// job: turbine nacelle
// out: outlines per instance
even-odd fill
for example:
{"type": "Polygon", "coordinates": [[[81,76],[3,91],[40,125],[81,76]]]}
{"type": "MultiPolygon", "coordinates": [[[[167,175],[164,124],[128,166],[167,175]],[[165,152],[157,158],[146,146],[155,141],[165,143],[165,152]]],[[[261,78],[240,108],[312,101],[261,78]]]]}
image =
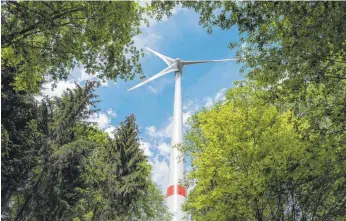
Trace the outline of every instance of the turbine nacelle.
{"type": "Polygon", "coordinates": [[[175,61],[175,62],[180,73],[182,74],[183,68],[183,63],[180,58],[176,58],[175,61]]]}
{"type": "Polygon", "coordinates": [[[213,60],[185,61],[180,59],[180,58],[173,59],[164,55],[161,54],[147,47],[145,48],[162,59],[162,60],[169,66],[157,74],[140,83],[126,91],[130,91],[143,85],[162,76],[171,72],[180,72],[182,75],[183,67],[187,65],[215,62],[234,61],[237,61],[237,59],[231,59],[213,60]]]}

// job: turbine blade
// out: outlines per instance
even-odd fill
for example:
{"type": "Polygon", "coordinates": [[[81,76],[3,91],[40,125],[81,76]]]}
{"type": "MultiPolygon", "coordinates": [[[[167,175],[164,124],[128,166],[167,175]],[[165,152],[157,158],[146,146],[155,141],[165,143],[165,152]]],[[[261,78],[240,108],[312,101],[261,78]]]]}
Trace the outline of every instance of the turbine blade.
{"type": "Polygon", "coordinates": [[[168,65],[170,65],[174,63],[175,61],[175,60],[171,58],[161,54],[147,47],[145,48],[148,50],[159,57],[168,65]]]}
{"type": "Polygon", "coordinates": [[[166,74],[174,71],[178,71],[178,69],[176,65],[176,63],[174,63],[172,64],[157,74],[153,76],[131,88],[126,91],[130,91],[139,87],[162,76],[166,74]]]}
{"type": "Polygon", "coordinates": [[[231,61],[237,61],[237,59],[235,58],[231,58],[233,59],[229,59],[215,60],[204,60],[188,61],[182,61],[182,64],[185,65],[199,64],[202,63],[218,62],[231,61]]]}

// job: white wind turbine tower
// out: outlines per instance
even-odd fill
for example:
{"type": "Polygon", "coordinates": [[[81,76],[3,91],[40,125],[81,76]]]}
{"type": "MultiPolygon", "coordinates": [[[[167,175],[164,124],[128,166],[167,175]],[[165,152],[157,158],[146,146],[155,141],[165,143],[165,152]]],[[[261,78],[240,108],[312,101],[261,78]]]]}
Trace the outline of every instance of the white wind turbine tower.
{"type": "Polygon", "coordinates": [[[171,72],[175,72],[175,83],[174,106],[172,133],[170,153],[169,180],[169,185],[167,189],[167,205],[170,212],[174,214],[173,221],[180,221],[184,220],[185,213],[182,211],[181,206],[186,199],[187,195],[187,188],[178,183],[183,179],[184,171],[184,165],[183,158],[184,154],[177,148],[172,148],[177,145],[182,144],[183,140],[183,125],[182,106],[181,83],[181,78],[183,71],[183,67],[187,65],[214,62],[232,61],[236,61],[237,59],[210,60],[188,61],[180,60],[179,58],[173,59],[169,57],[163,55],[151,49],[146,47],[149,51],[161,58],[168,66],[164,70],[133,87],[127,90],[129,91],[139,87],[153,80],[171,72]]]}

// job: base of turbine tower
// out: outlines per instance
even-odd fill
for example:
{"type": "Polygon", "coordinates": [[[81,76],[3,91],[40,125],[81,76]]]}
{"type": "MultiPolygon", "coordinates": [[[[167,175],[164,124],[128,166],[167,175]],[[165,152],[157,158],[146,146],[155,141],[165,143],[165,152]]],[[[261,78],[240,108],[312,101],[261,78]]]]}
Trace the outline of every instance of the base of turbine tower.
{"type": "Polygon", "coordinates": [[[187,219],[186,212],[185,214],[182,210],[182,206],[186,199],[187,195],[187,191],[185,187],[181,185],[177,184],[176,185],[172,185],[167,188],[167,204],[169,211],[173,216],[171,220],[174,221],[186,221],[187,219]]]}

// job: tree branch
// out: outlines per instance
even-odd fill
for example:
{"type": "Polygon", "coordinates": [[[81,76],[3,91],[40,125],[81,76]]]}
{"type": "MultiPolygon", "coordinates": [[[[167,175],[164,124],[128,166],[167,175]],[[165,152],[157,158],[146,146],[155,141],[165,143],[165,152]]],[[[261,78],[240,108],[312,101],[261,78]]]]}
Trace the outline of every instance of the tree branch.
{"type": "MultiPolygon", "coordinates": [[[[39,28],[43,21],[40,21],[18,32],[15,32],[2,37],[1,41],[2,47],[3,48],[7,47],[14,42],[14,39],[20,37],[18,36],[24,35],[20,38],[24,38],[31,34],[27,34],[27,33],[39,28]]],[[[62,18],[66,15],[72,13],[79,11],[83,9],[84,8],[81,7],[66,11],[49,19],[54,25],[58,27],[58,26],[54,24],[54,20],[62,18]]],[[[34,32],[34,34],[40,32],[39,30],[38,32],[34,32]]]]}

